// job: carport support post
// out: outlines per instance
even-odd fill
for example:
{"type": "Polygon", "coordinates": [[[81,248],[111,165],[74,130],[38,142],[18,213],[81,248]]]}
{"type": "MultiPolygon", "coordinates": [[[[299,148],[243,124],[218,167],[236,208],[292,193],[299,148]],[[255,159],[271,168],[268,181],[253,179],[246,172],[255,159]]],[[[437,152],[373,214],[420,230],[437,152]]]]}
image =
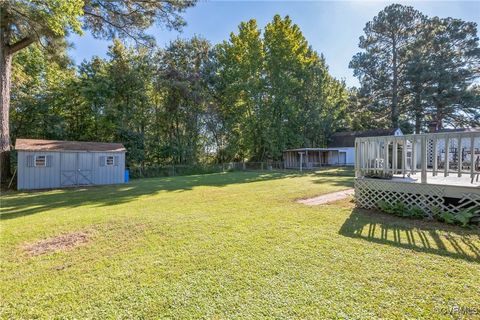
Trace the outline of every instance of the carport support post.
{"type": "Polygon", "coordinates": [[[303,166],[303,152],[299,152],[300,156],[300,165],[299,169],[300,167],[300,172],[302,172],[303,166]]]}
{"type": "Polygon", "coordinates": [[[309,161],[308,154],[308,150],[306,150],[305,155],[306,162],[307,168],[308,170],[309,166],[309,161]]]}

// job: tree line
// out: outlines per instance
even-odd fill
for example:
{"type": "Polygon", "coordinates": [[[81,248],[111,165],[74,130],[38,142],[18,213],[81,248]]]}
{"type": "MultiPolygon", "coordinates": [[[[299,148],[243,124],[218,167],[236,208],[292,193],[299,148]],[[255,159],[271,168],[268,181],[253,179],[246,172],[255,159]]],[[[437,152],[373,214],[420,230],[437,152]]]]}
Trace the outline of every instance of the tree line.
{"type": "Polygon", "coordinates": [[[74,67],[65,53],[50,58],[37,46],[32,46],[15,56],[12,96],[12,137],[105,141],[119,141],[124,143],[128,151],[127,161],[130,166],[138,165],[189,164],[248,160],[261,161],[281,159],[283,149],[298,146],[325,146],[330,133],[345,125],[345,114],[348,102],[348,93],[344,83],[333,78],[329,73],[324,58],[311,48],[297,25],[288,17],[277,16],[261,30],[254,20],[242,23],[229,39],[215,46],[200,37],[174,40],[166,48],[125,46],[120,40],[114,40],[105,58],[95,57],[74,67]]]}
{"type": "Polygon", "coordinates": [[[43,7],[22,1],[8,1],[1,4],[3,17],[1,46],[2,64],[2,170],[8,169],[5,159],[12,137],[123,142],[127,148],[127,165],[134,166],[207,163],[250,160],[261,161],[281,159],[283,149],[297,147],[325,147],[335,131],[401,127],[406,132],[423,132],[431,122],[439,129],[445,126],[476,126],[480,122],[479,93],[480,51],[475,23],[449,18],[428,17],[411,7],[396,4],[387,7],[366,24],[359,42],[360,51],[349,64],[360,81],[360,88],[349,88],[330,74],[324,57],[311,48],[298,26],[288,17],[275,16],[264,28],[260,28],[254,19],[244,22],[223,43],[213,44],[201,37],[174,40],[164,48],[157,47],[145,31],[154,21],[178,30],[185,23],[180,14],[195,1],[148,2],[129,0],[122,2],[43,0],[43,7]],[[76,66],[67,55],[67,36],[70,31],[79,33],[88,29],[95,37],[113,39],[105,58],[95,57],[76,66]]]}

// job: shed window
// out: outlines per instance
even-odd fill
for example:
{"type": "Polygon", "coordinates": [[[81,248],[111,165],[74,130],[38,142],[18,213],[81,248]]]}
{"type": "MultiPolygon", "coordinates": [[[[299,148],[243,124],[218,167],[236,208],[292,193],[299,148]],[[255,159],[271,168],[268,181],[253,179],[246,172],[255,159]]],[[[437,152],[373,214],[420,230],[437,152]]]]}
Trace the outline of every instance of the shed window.
{"type": "Polygon", "coordinates": [[[108,166],[113,166],[114,164],[114,156],[107,156],[106,159],[105,165],[108,166]]]}
{"type": "Polygon", "coordinates": [[[38,155],[36,156],[35,157],[35,167],[45,167],[46,165],[46,156],[44,155],[38,155]]]}

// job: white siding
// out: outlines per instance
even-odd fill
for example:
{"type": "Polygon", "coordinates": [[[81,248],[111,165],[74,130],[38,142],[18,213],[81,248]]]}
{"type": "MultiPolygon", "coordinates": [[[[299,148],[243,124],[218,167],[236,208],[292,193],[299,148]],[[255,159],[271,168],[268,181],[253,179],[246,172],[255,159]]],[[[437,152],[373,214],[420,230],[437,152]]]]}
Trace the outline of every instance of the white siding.
{"type": "Polygon", "coordinates": [[[93,174],[94,178],[94,184],[100,185],[107,184],[116,184],[124,182],[125,160],[125,153],[115,153],[95,153],[93,161],[94,165],[94,169],[93,174]],[[100,157],[106,157],[111,156],[118,157],[118,165],[110,166],[100,166],[100,157]]]}
{"type": "Polygon", "coordinates": [[[328,164],[331,165],[348,165],[353,166],[355,162],[355,148],[349,148],[339,148],[336,150],[332,150],[328,152],[328,164]],[[346,154],[346,163],[342,163],[343,159],[339,154],[341,152],[346,154]]]}
{"type": "Polygon", "coordinates": [[[351,148],[345,148],[346,154],[346,165],[351,165],[352,167],[355,163],[355,148],[353,147],[351,148]]]}
{"type": "Polygon", "coordinates": [[[30,152],[18,151],[18,168],[17,187],[19,190],[26,189],[46,189],[59,187],[60,183],[60,170],[59,172],[60,157],[58,152],[30,152]],[[28,155],[33,157],[39,155],[51,156],[52,161],[50,167],[28,167],[27,164],[28,155]]]}

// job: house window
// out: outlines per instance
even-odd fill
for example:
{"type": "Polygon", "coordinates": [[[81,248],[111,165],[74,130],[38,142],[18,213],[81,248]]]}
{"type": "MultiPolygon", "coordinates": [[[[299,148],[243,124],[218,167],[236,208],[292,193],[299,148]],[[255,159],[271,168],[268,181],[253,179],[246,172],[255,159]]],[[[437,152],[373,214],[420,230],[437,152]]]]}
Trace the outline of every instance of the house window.
{"type": "Polygon", "coordinates": [[[114,164],[114,156],[107,156],[106,159],[106,166],[113,166],[114,164]]]}
{"type": "Polygon", "coordinates": [[[40,156],[35,156],[35,167],[45,167],[46,165],[46,156],[44,155],[38,155],[40,156]]]}

